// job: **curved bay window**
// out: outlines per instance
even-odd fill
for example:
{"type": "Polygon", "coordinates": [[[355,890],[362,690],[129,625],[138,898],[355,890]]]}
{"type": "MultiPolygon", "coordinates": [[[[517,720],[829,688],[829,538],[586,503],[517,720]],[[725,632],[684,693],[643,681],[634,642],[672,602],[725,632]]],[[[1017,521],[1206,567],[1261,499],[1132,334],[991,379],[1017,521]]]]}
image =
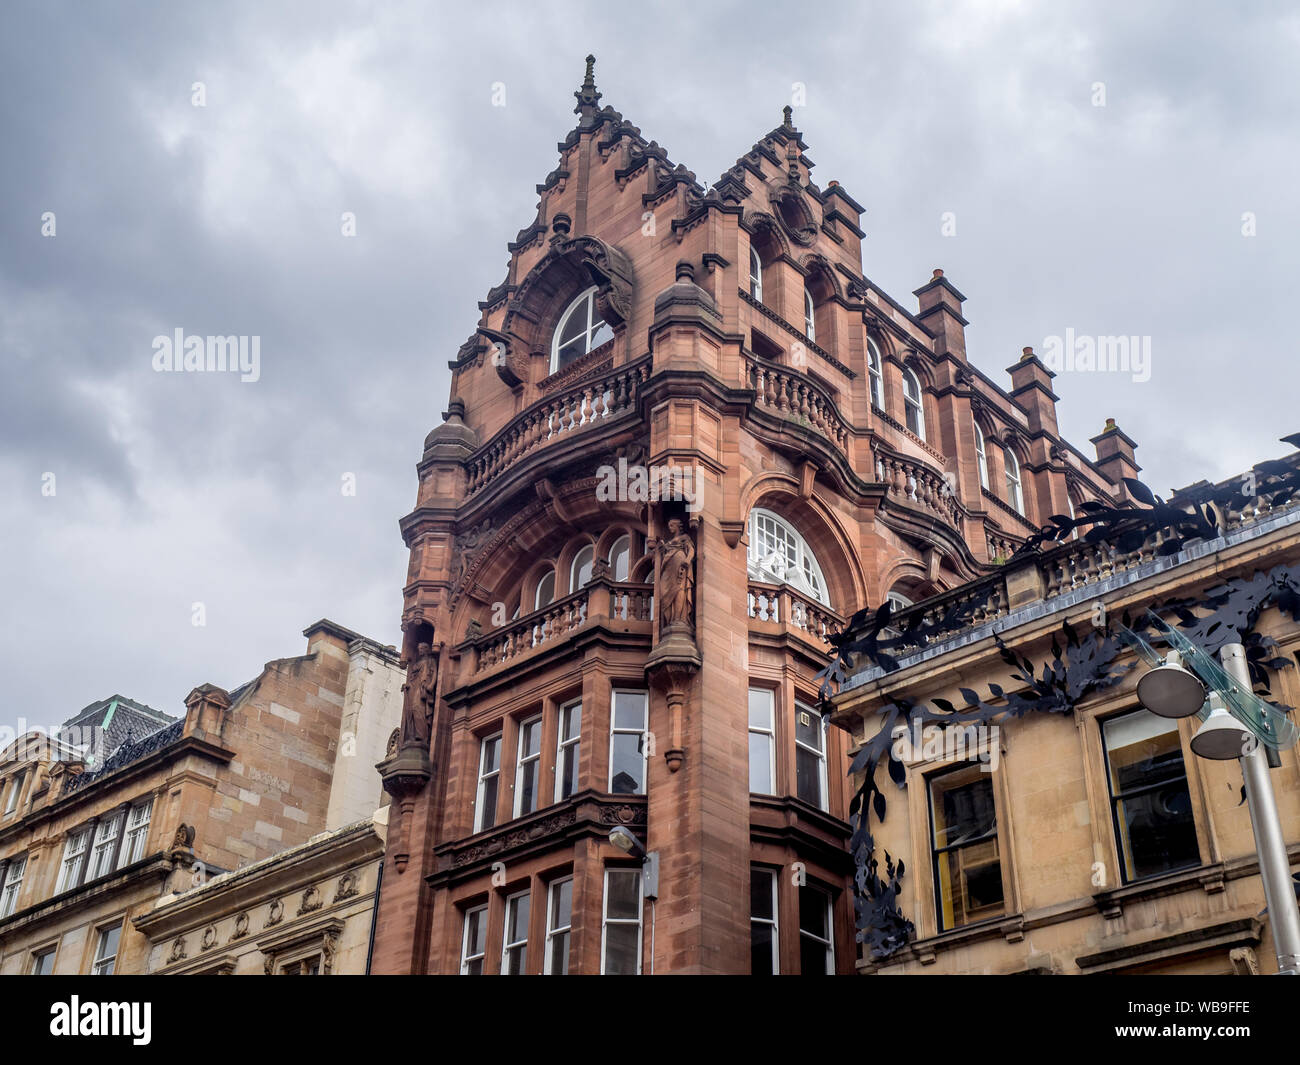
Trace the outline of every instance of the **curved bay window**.
{"type": "Polygon", "coordinates": [[[830,605],[825,582],[821,569],[810,547],[801,535],[787,522],[771,511],[756,508],[751,511],[749,527],[749,572],[754,579],[788,584],[824,605],[830,605]]]}
{"type": "Polygon", "coordinates": [[[596,308],[596,289],[593,285],[574,299],[560,319],[553,336],[550,369],[553,374],[582,356],[604,344],[613,337],[613,330],[600,316],[596,308]]]}
{"type": "Polygon", "coordinates": [[[1124,882],[1130,882],[1201,864],[1177,721],[1159,717],[1144,709],[1105,720],[1101,725],[1110,791],[1113,823],[1124,882]]]}

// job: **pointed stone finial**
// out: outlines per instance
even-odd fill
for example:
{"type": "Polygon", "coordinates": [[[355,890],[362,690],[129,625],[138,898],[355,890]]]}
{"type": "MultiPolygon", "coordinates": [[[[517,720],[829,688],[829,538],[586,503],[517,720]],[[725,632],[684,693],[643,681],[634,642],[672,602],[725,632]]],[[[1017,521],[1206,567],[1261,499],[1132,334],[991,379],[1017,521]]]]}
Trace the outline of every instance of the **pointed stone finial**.
{"type": "Polygon", "coordinates": [[[783,125],[786,130],[794,130],[792,119],[793,107],[787,104],[783,109],[783,125]]]}
{"type": "Polygon", "coordinates": [[[575,114],[588,115],[594,112],[597,107],[602,94],[597,91],[594,79],[594,68],[595,56],[590,54],[586,58],[585,76],[580,88],[574,95],[578,102],[575,108],[575,114]]]}

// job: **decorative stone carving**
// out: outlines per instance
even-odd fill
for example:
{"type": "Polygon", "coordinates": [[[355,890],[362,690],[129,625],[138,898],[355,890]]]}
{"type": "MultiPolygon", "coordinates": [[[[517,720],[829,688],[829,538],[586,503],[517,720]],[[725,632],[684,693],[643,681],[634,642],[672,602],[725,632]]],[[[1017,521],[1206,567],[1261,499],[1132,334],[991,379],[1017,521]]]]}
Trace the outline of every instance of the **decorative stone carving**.
{"type": "Polygon", "coordinates": [[[200,947],[204,951],[210,950],[217,945],[217,931],[214,925],[210,925],[202,931],[200,947]]]}
{"type": "Polygon", "coordinates": [[[404,698],[400,745],[427,749],[430,736],[429,731],[434,708],[437,677],[437,662],[430,643],[422,642],[418,645],[415,660],[407,666],[407,681],[402,687],[404,698]]]}
{"type": "Polygon", "coordinates": [[[242,912],[235,918],[234,928],[230,938],[232,941],[245,937],[249,931],[250,921],[247,912],[242,912]]]}
{"type": "Polygon", "coordinates": [[[284,905],[282,900],[276,899],[271,904],[266,924],[267,928],[278,924],[282,921],[284,913],[284,905]]]}
{"type": "Polygon", "coordinates": [[[358,894],[358,879],[355,873],[348,871],[341,876],[335,890],[334,902],[336,902],[353,897],[358,894]]]}
{"type": "Polygon", "coordinates": [[[194,827],[181,823],[177,828],[172,841],[171,849],[192,849],[196,831],[194,827]]]}
{"type": "Polygon", "coordinates": [[[184,937],[178,936],[173,942],[169,957],[167,962],[172,963],[183,960],[187,957],[186,944],[184,937]]]}
{"type": "Polygon", "coordinates": [[[674,632],[693,633],[694,577],[695,545],[680,519],[674,518],[668,521],[669,537],[658,545],[659,567],[659,587],[657,595],[661,620],[661,635],[666,637],[674,632]]]}
{"type": "Polygon", "coordinates": [[[321,970],[321,975],[328,975],[332,973],[337,952],[339,937],[339,931],[331,929],[324,932],[322,943],[321,970]]]}
{"type": "Polygon", "coordinates": [[[298,911],[299,916],[312,912],[321,908],[323,904],[323,898],[320,890],[313,885],[307,888],[303,893],[298,911]]]}

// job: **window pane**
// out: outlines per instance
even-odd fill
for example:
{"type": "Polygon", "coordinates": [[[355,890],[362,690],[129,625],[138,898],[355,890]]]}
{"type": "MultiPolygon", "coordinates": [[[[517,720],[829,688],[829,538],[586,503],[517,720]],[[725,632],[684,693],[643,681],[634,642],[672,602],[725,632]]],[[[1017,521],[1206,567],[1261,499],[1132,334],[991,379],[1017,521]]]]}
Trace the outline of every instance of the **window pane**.
{"type": "Polygon", "coordinates": [[[627,581],[629,576],[630,556],[630,539],[627,535],[618,539],[610,550],[609,560],[614,580],[620,582],[627,581]]]}
{"type": "Polygon", "coordinates": [[[590,581],[594,566],[594,547],[586,546],[575,557],[572,568],[572,586],[571,591],[576,591],[583,587],[590,581]]]}
{"type": "Polygon", "coordinates": [[[554,975],[568,975],[569,947],[569,935],[567,931],[556,935],[551,939],[549,972],[554,975]]]}
{"type": "Polygon", "coordinates": [[[479,812],[480,831],[495,826],[499,778],[494,776],[485,780],[483,784],[481,804],[479,812]]]}
{"type": "Polygon", "coordinates": [[[1118,841],[1126,879],[1131,881],[1199,864],[1200,858],[1182,754],[1176,723],[1144,711],[1105,721],[1103,728],[1118,841]]]}
{"type": "Polygon", "coordinates": [[[750,887],[751,899],[751,917],[770,920],[774,918],[773,903],[773,881],[774,875],[770,872],[758,870],[752,870],[751,875],[750,887]]]}
{"type": "Polygon", "coordinates": [[[521,726],[520,741],[520,751],[521,757],[531,757],[540,753],[541,737],[541,719],[535,719],[525,723],[521,726]]]}
{"type": "Polygon", "coordinates": [[[800,936],[801,974],[806,975],[828,975],[827,954],[827,948],[824,944],[805,936],[800,936]]]}
{"type": "Polygon", "coordinates": [[[796,764],[797,794],[799,798],[818,807],[822,807],[821,768],[821,760],[818,755],[799,746],[796,750],[796,764]]]}
{"type": "Polygon", "coordinates": [[[555,599],[555,575],[553,570],[547,572],[538,584],[535,600],[535,609],[539,609],[548,605],[555,599]]]}
{"type": "Polygon", "coordinates": [[[561,733],[561,740],[575,740],[579,737],[581,724],[581,703],[576,703],[565,707],[562,714],[561,733]]]}
{"type": "Polygon", "coordinates": [[[806,706],[796,705],[796,740],[800,743],[813,748],[818,751],[822,751],[823,739],[822,718],[818,712],[806,706]]]}
{"type": "Polygon", "coordinates": [[[617,733],[612,736],[610,790],[613,794],[640,794],[643,790],[644,759],[642,754],[644,737],[644,733],[617,733]]]}
{"type": "Polygon", "coordinates": [[[527,939],[530,908],[530,897],[525,894],[511,899],[507,915],[506,928],[506,941],[511,943],[523,941],[527,939]]]}
{"type": "Polygon", "coordinates": [[[761,689],[750,689],[748,702],[749,714],[749,724],[751,728],[758,728],[769,731],[772,729],[772,692],[761,689]]]}
{"type": "Polygon", "coordinates": [[[940,926],[944,929],[1000,915],[1005,911],[992,777],[975,765],[932,778],[930,782],[930,799],[934,854],[936,892],[940,926]]]}
{"type": "Polygon", "coordinates": [[[534,760],[520,766],[519,775],[519,789],[517,798],[520,815],[532,812],[537,809],[537,785],[538,763],[534,760]]]}
{"type": "Polygon", "coordinates": [[[571,922],[572,888],[572,880],[567,880],[554,887],[551,893],[551,914],[550,927],[555,928],[568,927],[571,922]]]}
{"type": "Polygon", "coordinates": [[[579,752],[578,746],[574,744],[564,748],[561,755],[559,791],[558,799],[566,799],[577,790],[577,780],[579,761],[578,756],[579,752]]]}
{"type": "Polygon", "coordinates": [[[559,341],[559,346],[563,347],[567,344],[585,337],[588,325],[588,309],[590,296],[581,303],[571,308],[560,332],[559,341]]]}
{"type": "Polygon", "coordinates": [[[614,728],[643,731],[646,726],[646,695],[642,692],[627,692],[621,691],[614,694],[614,728]]]}
{"type": "Polygon", "coordinates": [[[631,975],[637,973],[637,955],[640,938],[640,929],[638,924],[607,924],[606,929],[605,956],[605,973],[609,975],[631,975]]]}
{"type": "Polygon", "coordinates": [[[749,732],[749,792],[760,794],[774,794],[774,789],[771,770],[772,754],[772,737],[768,733],[749,732]]]}
{"type": "Polygon", "coordinates": [[[775,928],[771,925],[758,922],[751,922],[751,973],[755,975],[773,975],[775,970],[776,944],[775,928]]]}
{"type": "Polygon", "coordinates": [[[55,951],[51,950],[35,956],[32,969],[32,975],[51,975],[53,970],[54,952],[55,951]]]}
{"type": "Polygon", "coordinates": [[[800,918],[800,930],[825,940],[829,938],[827,902],[827,898],[820,890],[805,886],[800,889],[799,896],[800,918]]]}
{"type": "Polygon", "coordinates": [[[483,741],[483,772],[488,773],[499,769],[501,736],[497,736],[483,741]]]}
{"type": "Polygon", "coordinates": [[[606,916],[611,919],[639,919],[640,907],[640,888],[641,874],[637,871],[609,871],[607,877],[606,916]]]}

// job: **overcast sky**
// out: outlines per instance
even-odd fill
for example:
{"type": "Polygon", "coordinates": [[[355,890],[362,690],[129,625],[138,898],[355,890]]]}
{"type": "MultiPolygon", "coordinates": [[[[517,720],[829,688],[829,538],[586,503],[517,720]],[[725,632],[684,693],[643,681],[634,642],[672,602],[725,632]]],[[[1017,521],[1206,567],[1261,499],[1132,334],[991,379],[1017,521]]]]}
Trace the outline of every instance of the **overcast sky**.
{"type": "Polygon", "coordinates": [[[396,522],[413,505],[421,442],[446,405],[450,359],[477,322],[477,301],[505,276],[506,243],[535,216],[535,185],[555,166],[589,50],[604,99],[709,183],[778,122],[797,82],[807,89],[795,116],[822,187],[835,178],[865,207],[864,272],[907,306],[936,265],[965,293],[971,360],[1000,383],[1022,347],[1067,333],[1151,337],[1151,375],[1062,373],[1056,382],[1063,433],[1084,450],[1109,416],[1138,441],[1144,479],[1159,493],[1203,477],[1220,478],[1289,449],[1276,439],[1300,428],[1294,361],[1300,23],[1295,8],[1174,3],[885,3],[810,7],[785,3],[368,5],[313,2],[240,4],[6,3],[0,10],[0,452],[1,724],[60,722],[91,701],[118,692],[174,714],[202,681],[229,688],[254,676],[266,660],[303,653],[302,628],[322,615],[385,642],[396,642],[406,561],[396,522]],[[175,331],[261,337],[260,380],[153,372],[153,337],[175,331]],[[343,212],[355,214],[356,237],[342,236],[343,212]]]}

